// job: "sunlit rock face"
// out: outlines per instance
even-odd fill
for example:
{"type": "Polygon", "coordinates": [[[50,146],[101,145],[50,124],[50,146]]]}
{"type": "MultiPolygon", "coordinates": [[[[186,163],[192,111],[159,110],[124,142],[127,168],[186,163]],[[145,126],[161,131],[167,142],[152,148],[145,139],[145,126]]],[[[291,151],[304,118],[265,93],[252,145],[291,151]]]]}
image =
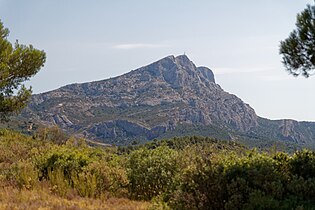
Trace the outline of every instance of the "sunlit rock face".
{"type": "MultiPolygon", "coordinates": [[[[227,139],[235,139],[233,135],[238,134],[262,137],[267,133],[269,138],[276,138],[288,141],[306,141],[298,128],[305,125],[301,123],[282,122],[272,121],[275,125],[270,127],[271,121],[257,117],[254,110],[235,95],[225,92],[215,81],[213,72],[208,67],[198,67],[185,55],[179,56],[169,56],[148,65],[114,78],[86,83],[68,85],[52,91],[33,96],[29,105],[23,112],[21,117],[38,123],[49,124],[56,124],[70,133],[79,134],[83,137],[119,145],[127,144],[134,140],[145,141],[166,136],[198,134],[199,135],[215,135],[212,137],[221,137],[227,139]]],[[[311,134],[307,137],[313,138],[311,134]]]]}

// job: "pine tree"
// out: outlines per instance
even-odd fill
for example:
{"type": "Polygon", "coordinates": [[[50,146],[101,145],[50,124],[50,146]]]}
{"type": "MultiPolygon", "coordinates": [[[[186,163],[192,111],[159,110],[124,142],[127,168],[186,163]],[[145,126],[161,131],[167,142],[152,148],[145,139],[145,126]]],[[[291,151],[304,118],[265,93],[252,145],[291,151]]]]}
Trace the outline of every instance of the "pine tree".
{"type": "Polygon", "coordinates": [[[8,40],[9,30],[5,28],[3,24],[0,19],[0,120],[6,120],[10,114],[20,111],[26,104],[31,94],[31,87],[27,88],[23,84],[23,82],[27,81],[39,71],[44,64],[46,59],[46,55],[44,51],[37,50],[31,45],[28,46],[19,44],[17,40],[15,44],[11,44],[8,40]]]}
{"type": "Polygon", "coordinates": [[[297,15],[296,28],[289,36],[288,38],[280,43],[280,53],[283,57],[283,63],[288,71],[288,72],[296,76],[302,75],[308,77],[315,73],[315,6],[307,5],[307,8],[299,14],[297,15]]]}

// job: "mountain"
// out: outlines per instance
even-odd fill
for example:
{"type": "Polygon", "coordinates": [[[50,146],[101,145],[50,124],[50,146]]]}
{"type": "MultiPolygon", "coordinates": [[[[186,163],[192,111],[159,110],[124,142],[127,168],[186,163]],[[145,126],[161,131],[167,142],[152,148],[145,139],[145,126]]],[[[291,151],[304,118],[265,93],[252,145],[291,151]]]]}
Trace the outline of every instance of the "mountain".
{"type": "Polygon", "coordinates": [[[268,140],[276,140],[310,146],[315,144],[315,123],[299,122],[288,120],[273,121],[256,116],[254,109],[234,95],[226,92],[216,83],[213,72],[208,67],[198,67],[185,55],[179,56],[169,56],[151,64],[114,78],[81,84],[71,84],[49,92],[33,95],[27,108],[23,110],[20,117],[33,123],[56,124],[70,133],[77,134],[83,137],[107,143],[122,145],[130,144],[133,140],[144,141],[166,137],[188,135],[196,135],[211,136],[216,138],[237,140],[245,139],[249,141],[268,140]]]}

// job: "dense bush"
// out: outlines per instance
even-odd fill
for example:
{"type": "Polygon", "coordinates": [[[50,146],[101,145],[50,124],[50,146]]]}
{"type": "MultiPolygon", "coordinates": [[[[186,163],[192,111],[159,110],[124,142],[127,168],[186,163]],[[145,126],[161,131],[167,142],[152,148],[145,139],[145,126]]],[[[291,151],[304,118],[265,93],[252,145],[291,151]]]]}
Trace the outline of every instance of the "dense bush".
{"type": "Polygon", "coordinates": [[[90,153],[89,149],[83,148],[78,149],[65,146],[52,146],[49,150],[42,152],[34,157],[35,163],[40,172],[40,179],[47,179],[49,172],[54,170],[61,169],[66,178],[70,178],[72,173],[77,173],[81,172],[83,168],[92,162],[96,160],[94,153],[90,153]]]}
{"type": "Polygon", "coordinates": [[[64,196],[74,191],[84,197],[100,197],[105,195],[126,196],[128,181],[123,157],[116,155],[114,149],[110,149],[90,148],[81,140],[70,138],[66,144],[60,145],[55,144],[56,142],[52,141],[34,138],[26,136],[8,130],[4,130],[0,132],[0,170],[0,186],[10,185],[20,188],[30,189],[42,182],[48,183],[51,192],[64,196]]]}
{"type": "Polygon", "coordinates": [[[297,208],[306,209],[312,209],[315,204],[315,179],[312,178],[315,174],[308,174],[305,170],[309,172],[315,166],[311,164],[313,153],[308,151],[298,152],[292,158],[282,153],[271,155],[262,154],[253,151],[243,157],[227,156],[218,161],[211,161],[200,158],[190,164],[184,171],[180,178],[180,183],[169,202],[170,206],[176,209],[293,209],[297,208]],[[298,171],[295,167],[299,167],[298,171]],[[307,173],[307,180],[305,177],[307,173]]]}
{"type": "Polygon", "coordinates": [[[34,158],[34,162],[40,173],[39,178],[42,180],[49,180],[53,186],[55,191],[60,194],[65,195],[69,189],[75,189],[81,196],[88,197],[99,197],[107,193],[111,193],[117,195],[124,194],[128,183],[126,172],[121,158],[113,153],[108,152],[106,153],[100,149],[85,147],[87,146],[79,147],[75,147],[67,145],[61,146],[52,146],[49,150],[35,156],[34,158]]]}
{"type": "Polygon", "coordinates": [[[165,146],[161,146],[153,150],[142,148],[132,152],[129,157],[127,166],[129,182],[130,182],[129,189],[131,194],[133,198],[140,199],[149,200],[155,196],[161,195],[163,193],[168,193],[173,186],[173,180],[175,176],[179,170],[177,159],[178,155],[176,151],[165,146]]]}
{"type": "Polygon", "coordinates": [[[224,142],[209,138],[191,137],[176,138],[172,140],[155,141],[141,146],[133,146],[127,149],[105,148],[95,148],[87,146],[83,140],[71,138],[64,142],[39,139],[39,136],[31,137],[22,135],[12,131],[2,130],[0,134],[0,187],[5,188],[9,187],[21,190],[35,190],[48,186],[49,193],[66,198],[75,196],[96,198],[121,197],[150,201],[153,209],[281,209],[314,209],[315,203],[315,152],[306,150],[298,151],[292,155],[282,152],[275,152],[265,153],[254,150],[248,150],[244,146],[231,142],[224,142]]]}
{"type": "Polygon", "coordinates": [[[303,177],[304,179],[315,178],[315,152],[313,151],[304,150],[302,151],[298,151],[294,154],[292,158],[289,162],[291,172],[296,175],[299,176],[303,177]]]}
{"type": "Polygon", "coordinates": [[[77,174],[73,173],[70,179],[74,182],[74,187],[82,197],[100,197],[106,193],[110,193],[113,196],[118,196],[118,197],[127,195],[127,189],[128,181],[125,169],[121,167],[117,166],[111,166],[106,163],[93,162],[93,163],[84,168],[81,172],[77,174]]]}

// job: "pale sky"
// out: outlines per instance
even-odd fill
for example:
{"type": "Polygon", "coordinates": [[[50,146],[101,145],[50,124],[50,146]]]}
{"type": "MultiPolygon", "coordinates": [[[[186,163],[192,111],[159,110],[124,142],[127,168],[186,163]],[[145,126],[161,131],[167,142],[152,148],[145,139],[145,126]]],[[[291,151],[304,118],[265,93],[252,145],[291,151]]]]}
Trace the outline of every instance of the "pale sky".
{"type": "Polygon", "coordinates": [[[315,76],[307,79],[303,78],[295,78],[286,72],[281,62],[281,57],[278,53],[279,42],[285,39],[295,27],[296,14],[303,10],[311,0],[204,0],[94,0],[0,0],[0,18],[6,27],[10,29],[10,41],[18,40],[22,44],[32,44],[36,48],[44,50],[47,54],[47,61],[44,68],[27,84],[32,85],[35,94],[55,89],[67,84],[101,80],[120,75],[134,69],[151,63],[166,56],[186,53],[191,60],[198,66],[206,66],[212,69],[215,75],[217,83],[225,90],[236,95],[253,107],[258,115],[271,119],[294,119],[304,121],[315,121],[315,76]]]}

